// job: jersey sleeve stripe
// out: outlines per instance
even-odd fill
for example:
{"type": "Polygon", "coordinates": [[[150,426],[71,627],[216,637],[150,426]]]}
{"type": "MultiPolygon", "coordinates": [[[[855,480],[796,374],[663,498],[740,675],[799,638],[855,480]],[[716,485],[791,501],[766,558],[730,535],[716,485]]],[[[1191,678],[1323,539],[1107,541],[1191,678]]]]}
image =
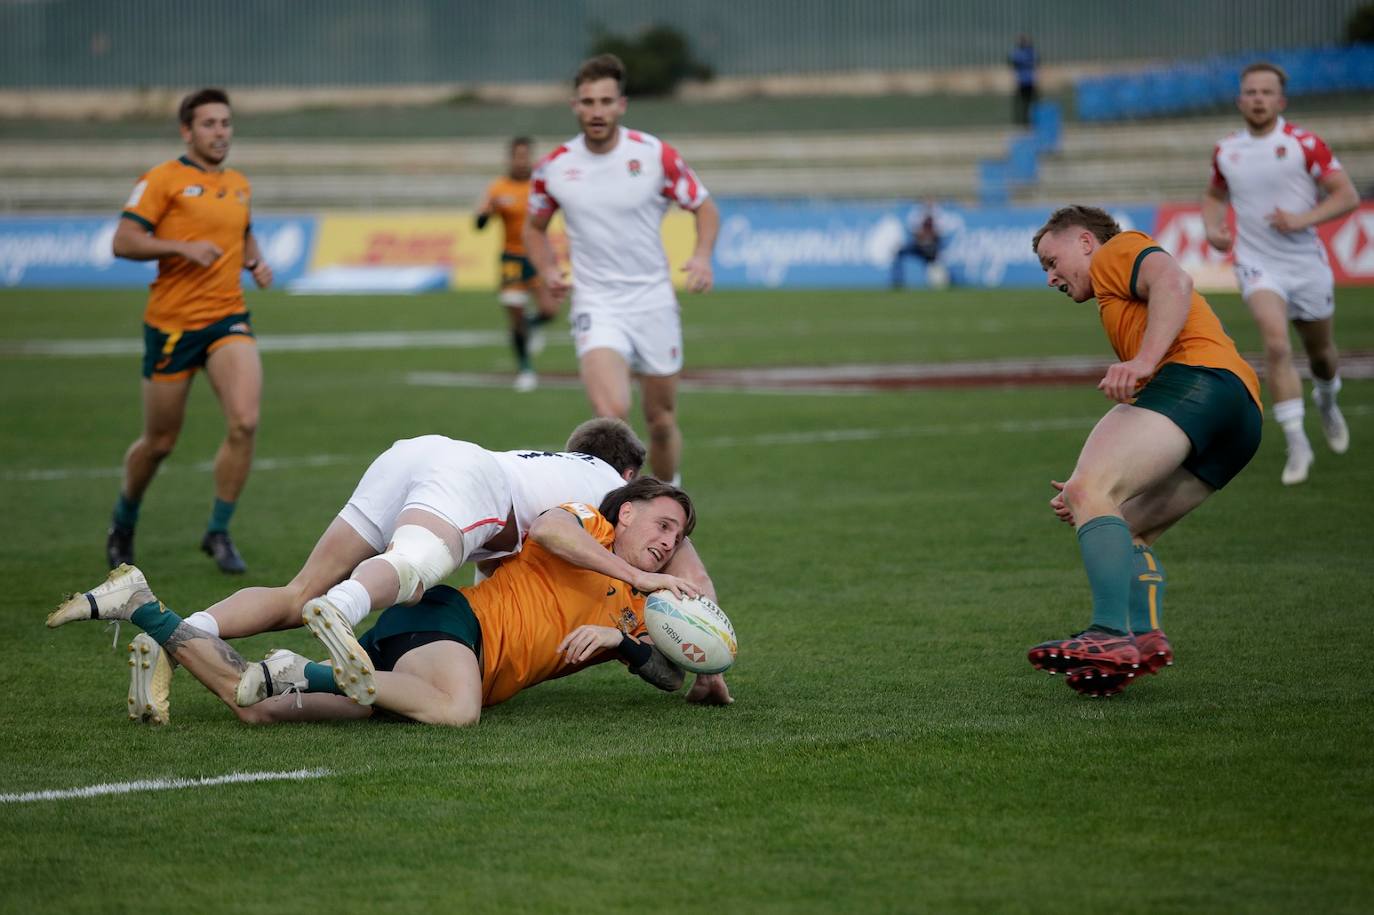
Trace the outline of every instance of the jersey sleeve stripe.
{"type": "Polygon", "coordinates": [[[156,226],[151,222],[145,218],[128,210],[121,211],[121,217],[135,222],[141,225],[150,232],[155,231],[156,226]]]}
{"type": "Polygon", "coordinates": [[[1130,277],[1129,284],[1129,288],[1131,297],[1137,299],[1141,298],[1137,290],[1137,282],[1140,266],[1145,257],[1154,252],[1161,252],[1165,250],[1160,247],[1152,245],[1145,248],[1140,251],[1135,258],[1130,277]]]}

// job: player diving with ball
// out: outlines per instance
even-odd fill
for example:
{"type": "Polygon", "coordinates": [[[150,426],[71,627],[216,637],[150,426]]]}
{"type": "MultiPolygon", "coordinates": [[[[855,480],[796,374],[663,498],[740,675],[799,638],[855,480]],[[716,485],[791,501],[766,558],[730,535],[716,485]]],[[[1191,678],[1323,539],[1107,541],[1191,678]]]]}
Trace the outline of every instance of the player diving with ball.
{"type": "MultiPolygon", "coordinates": [[[[483,707],[495,705],[536,684],[614,659],[657,688],[673,692],[682,686],[684,673],[643,637],[645,597],[652,591],[669,590],[680,596],[697,596],[701,590],[685,579],[663,572],[696,524],[695,508],[685,491],[647,476],[608,493],[598,507],[572,502],[541,514],[531,525],[526,546],[477,585],[459,590],[441,585],[427,589],[416,604],[390,606],[365,635],[321,663],[284,649],[271,652],[263,662],[250,663],[222,640],[192,626],[158,600],[139,569],[123,565],[92,591],[73,595],[47,618],[50,628],[84,620],[130,620],[248,723],[358,719],[373,716],[377,708],[396,717],[435,725],[466,726],[478,723],[483,707]],[[338,681],[360,687],[365,670],[368,687],[349,697],[338,681]]],[[[691,698],[713,705],[733,702],[722,678],[714,677],[711,689],[691,698]]]]}

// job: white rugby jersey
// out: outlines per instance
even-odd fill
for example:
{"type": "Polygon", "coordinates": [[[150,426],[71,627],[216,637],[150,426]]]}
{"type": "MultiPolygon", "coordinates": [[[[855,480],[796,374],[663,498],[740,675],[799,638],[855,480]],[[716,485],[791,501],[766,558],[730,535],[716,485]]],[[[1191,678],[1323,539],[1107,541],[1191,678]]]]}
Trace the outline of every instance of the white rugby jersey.
{"type": "Polygon", "coordinates": [[[707,199],[708,192],[672,146],[649,134],[620,127],[618,144],[607,154],[590,153],[581,134],[549,153],[533,171],[528,213],[546,218],[562,208],[571,252],[573,279],[571,311],[644,311],[677,304],[661,236],[661,222],[671,202],[693,212],[707,199]]]}
{"type": "Polygon", "coordinates": [[[1243,129],[1222,139],[1214,149],[1212,186],[1228,191],[1236,215],[1237,233],[1234,249],[1237,262],[1261,265],[1275,261],[1296,265],[1326,261],[1326,253],[1314,226],[1297,233],[1281,233],[1270,226],[1266,218],[1276,208],[1295,214],[1309,211],[1318,201],[1318,180],[1342,167],[1321,138],[1280,118],[1268,134],[1257,137],[1243,129]]]}
{"type": "MultiPolygon", "coordinates": [[[[598,458],[580,453],[518,450],[502,452],[490,452],[509,482],[514,514],[519,536],[518,544],[522,547],[530,526],[541,513],[568,502],[584,502],[593,506],[599,505],[605,494],[626,484],[610,465],[598,458]]],[[[469,557],[470,561],[477,562],[509,555],[516,551],[491,551],[479,546],[469,557]]]]}

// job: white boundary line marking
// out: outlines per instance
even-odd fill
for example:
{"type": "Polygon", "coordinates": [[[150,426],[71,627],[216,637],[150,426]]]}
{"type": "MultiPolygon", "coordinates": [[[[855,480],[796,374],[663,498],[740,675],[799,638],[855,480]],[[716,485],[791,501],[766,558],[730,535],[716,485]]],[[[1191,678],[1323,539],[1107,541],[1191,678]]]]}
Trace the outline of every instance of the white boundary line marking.
{"type": "Polygon", "coordinates": [[[331,770],[322,768],[274,772],[237,772],[221,776],[198,778],[171,778],[100,784],[70,789],[59,789],[13,794],[0,794],[0,803],[21,803],[78,798],[87,798],[144,791],[153,791],[272,781],[296,781],[326,777],[332,774],[331,770]]]}

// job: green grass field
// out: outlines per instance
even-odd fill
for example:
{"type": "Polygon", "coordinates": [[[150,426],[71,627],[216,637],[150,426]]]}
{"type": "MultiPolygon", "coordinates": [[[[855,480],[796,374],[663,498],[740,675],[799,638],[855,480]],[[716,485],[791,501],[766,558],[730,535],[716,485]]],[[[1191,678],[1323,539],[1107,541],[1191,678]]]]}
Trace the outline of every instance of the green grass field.
{"type": "MultiPolygon", "coordinates": [[[[137,339],[143,295],[136,292],[6,292],[0,296],[0,474],[6,702],[0,703],[0,796],[123,781],[327,768],[327,777],[0,805],[0,910],[11,912],[219,911],[742,912],[1365,912],[1374,889],[1374,692],[1365,670],[1371,652],[1374,382],[1350,379],[1342,396],[1355,445],[1340,459],[1322,448],[1307,486],[1281,487],[1282,440],[1271,425],[1250,469],[1159,542],[1169,580],[1165,619],[1179,663],[1112,700],[1085,700],[1025,663],[1027,646],[1083,627],[1090,603],[1073,536],[1047,509],[1048,479],[1069,473],[1084,436],[1107,405],[1091,385],[959,388],[842,395],[692,392],[682,400],[686,484],[699,503],[698,543],[741,640],[732,708],[695,708],[608,666],[526,691],[463,732],[377,722],[249,728],[179,671],[169,726],[157,731],[125,720],[125,657],[98,624],[47,631],[42,619],[60,596],[103,578],[103,540],[123,452],[139,424],[137,357],[20,355],[23,340],[137,339]]],[[[186,613],[242,585],[282,583],[292,575],[371,459],[394,439],[433,431],[499,448],[557,446],[587,411],[580,391],[412,387],[409,371],[506,371],[509,356],[492,347],[265,353],[266,387],[256,470],[233,525],[251,571],[242,581],[223,578],[196,549],[212,495],[207,470],[221,427],[208,387],[198,381],[183,439],[144,501],[137,556],[161,598],[186,613]]],[[[1094,312],[1045,290],[931,293],[721,293],[685,302],[689,368],[1107,354],[1094,312]]],[[[502,319],[489,296],[453,295],[377,300],[254,295],[258,334],[498,328],[502,319]]],[[[1340,293],[1340,344],[1349,351],[1374,351],[1374,290],[1340,293]]],[[[239,643],[250,658],[278,645],[317,654],[309,635],[291,631],[239,643]]],[[[1218,309],[1245,351],[1258,346],[1237,298],[1219,296],[1218,309]]],[[[569,346],[548,350],[542,369],[572,371],[569,346]]]]}

